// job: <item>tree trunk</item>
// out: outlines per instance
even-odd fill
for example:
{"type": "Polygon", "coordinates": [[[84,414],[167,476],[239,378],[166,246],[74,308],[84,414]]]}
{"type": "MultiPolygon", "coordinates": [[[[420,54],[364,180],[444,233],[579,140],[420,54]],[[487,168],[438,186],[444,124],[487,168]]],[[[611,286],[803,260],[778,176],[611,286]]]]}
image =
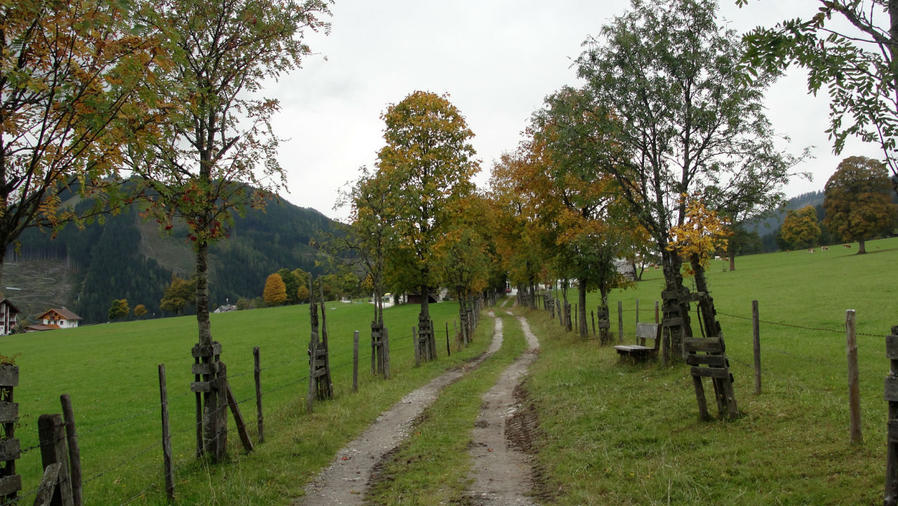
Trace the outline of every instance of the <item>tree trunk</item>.
{"type": "Polygon", "coordinates": [[[212,341],[209,310],[208,281],[208,243],[202,240],[198,242],[196,253],[196,296],[195,300],[196,308],[196,317],[198,325],[198,339],[200,345],[211,345],[212,341]]]}
{"type": "Polygon", "coordinates": [[[586,280],[582,278],[578,280],[579,285],[578,288],[578,332],[582,338],[588,338],[588,328],[586,316],[586,297],[587,293],[586,284],[586,280]]]}
{"type": "Polygon", "coordinates": [[[861,239],[859,240],[858,241],[858,250],[857,254],[864,254],[866,253],[865,244],[865,240],[861,239]]]}
{"type": "Polygon", "coordinates": [[[701,322],[703,325],[706,337],[722,337],[722,331],[719,323],[716,319],[716,311],[713,300],[710,294],[705,276],[705,272],[699,260],[698,256],[693,255],[691,259],[691,265],[695,273],[695,277],[696,289],[700,296],[698,304],[700,310],[701,322]]]}
{"type": "MultiPolygon", "coordinates": [[[[602,310],[604,315],[609,315],[608,298],[609,292],[604,287],[600,287],[601,300],[600,309],[602,310]]],[[[604,345],[610,342],[609,328],[602,326],[599,330],[599,336],[600,344],[604,345]]]]}
{"type": "MultiPolygon", "coordinates": [[[[666,339],[663,343],[670,348],[664,351],[664,356],[676,361],[679,356],[683,345],[682,338],[693,336],[689,314],[690,304],[687,298],[680,296],[672,307],[665,303],[665,312],[677,312],[682,320],[680,329],[666,327],[665,331],[670,333],[669,343],[666,339]]],[[[665,291],[682,295],[688,295],[689,291],[684,285],[681,271],[682,261],[677,254],[667,251],[666,247],[661,249],[662,253],[662,266],[665,279],[665,291]]]]}

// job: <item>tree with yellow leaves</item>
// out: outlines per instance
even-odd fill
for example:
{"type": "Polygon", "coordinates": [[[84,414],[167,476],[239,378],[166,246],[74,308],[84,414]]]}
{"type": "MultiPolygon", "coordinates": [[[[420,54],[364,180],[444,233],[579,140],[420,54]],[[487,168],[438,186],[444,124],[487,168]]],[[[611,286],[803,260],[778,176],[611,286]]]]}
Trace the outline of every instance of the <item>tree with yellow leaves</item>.
{"type": "Polygon", "coordinates": [[[272,273],[267,277],[263,292],[263,299],[268,306],[275,306],[284,304],[287,301],[286,286],[281,276],[277,273],[272,273]]]}

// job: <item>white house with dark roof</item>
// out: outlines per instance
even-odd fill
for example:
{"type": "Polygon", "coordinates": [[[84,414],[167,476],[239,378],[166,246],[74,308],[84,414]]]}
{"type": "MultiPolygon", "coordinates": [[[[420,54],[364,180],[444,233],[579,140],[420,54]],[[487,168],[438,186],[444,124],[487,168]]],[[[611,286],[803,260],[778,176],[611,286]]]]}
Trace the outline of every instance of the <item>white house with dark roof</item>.
{"type": "Polygon", "coordinates": [[[78,327],[81,317],[64,307],[62,308],[53,308],[48,310],[37,318],[43,326],[47,326],[51,328],[72,328],[78,327]]]}

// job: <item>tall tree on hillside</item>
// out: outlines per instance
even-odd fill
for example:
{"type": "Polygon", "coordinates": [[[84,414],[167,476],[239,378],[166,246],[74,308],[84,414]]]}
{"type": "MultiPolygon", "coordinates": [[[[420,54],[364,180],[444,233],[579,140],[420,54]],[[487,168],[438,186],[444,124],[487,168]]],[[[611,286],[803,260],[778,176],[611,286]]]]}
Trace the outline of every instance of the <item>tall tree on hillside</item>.
{"type": "Polygon", "coordinates": [[[391,271],[398,285],[406,289],[417,290],[421,295],[421,311],[419,317],[419,329],[424,337],[428,331],[432,339],[428,301],[429,295],[440,283],[435,246],[448,230],[451,220],[452,203],[471,195],[474,188],[471,178],[479,169],[474,150],[470,143],[473,134],[458,109],[450,103],[447,97],[417,90],[398,103],[390,106],[384,114],[386,144],[378,153],[378,169],[394,193],[391,218],[396,236],[395,246],[389,255],[391,271]]]}
{"type": "Polygon", "coordinates": [[[786,215],[780,229],[780,236],[790,249],[800,249],[812,247],[818,244],[821,233],[816,211],[813,206],[808,205],[798,210],[789,210],[786,215]]]}
{"type": "MultiPolygon", "coordinates": [[[[133,143],[128,166],[148,185],[149,213],[169,229],[176,218],[185,220],[195,252],[196,301],[199,350],[213,349],[209,315],[208,262],[210,244],[226,235],[234,211],[259,204],[284,184],[284,172],[277,159],[278,140],[271,128],[271,118],[278,108],[278,101],[260,96],[265,81],[297,68],[310,50],[304,40],[305,31],[328,28],[320,18],[330,13],[327,0],[284,1],[226,0],[211,2],[192,0],[154,0],[143,21],[164,36],[164,49],[172,54],[172,65],[160,69],[153,80],[148,80],[146,92],[171,108],[154,136],[133,143]]],[[[204,394],[206,427],[210,433],[204,448],[216,460],[224,456],[225,432],[217,427],[225,420],[214,420],[222,397],[211,391],[204,394]]],[[[214,372],[207,381],[218,378],[214,372]]]]}
{"type": "MultiPolygon", "coordinates": [[[[662,258],[667,293],[680,293],[677,313],[682,317],[681,335],[693,335],[688,315],[689,305],[680,270],[683,259],[667,248],[671,226],[684,224],[687,208],[681,196],[712,189],[722,202],[735,191],[734,186],[749,167],[782,182],[788,179],[788,164],[773,145],[773,133],[762,106],[763,94],[773,77],[764,73],[753,78],[737,64],[742,56],[739,40],[734,33],[719,26],[716,17],[716,3],[710,0],[667,0],[659,2],[632,1],[632,9],[603,27],[601,37],[587,39],[587,49],[578,59],[578,74],[587,80],[587,91],[592,94],[595,106],[609,111],[594,117],[608,122],[619,145],[620,160],[609,166],[634,214],[651,235],[662,258]],[[763,153],[763,164],[757,159],[763,153]]],[[[713,299],[706,297],[699,301],[708,324],[714,321],[713,299]]],[[[679,336],[674,335],[671,344],[679,350],[679,336]]],[[[708,294],[707,287],[697,287],[698,291],[708,294]]]]}
{"type": "Polygon", "coordinates": [[[393,239],[392,205],[390,199],[394,194],[388,186],[389,180],[380,172],[371,172],[363,165],[359,178],[344,191],[341,197],[341,205],[351,205],[350,220],[349,248],[357,252],[364,266],[373,293],[374,305],[374,314],[373,325],[379,329],[383,329],[383,302],[386,253],[393,239]]]}
{"type": "Polygon", "coordinates": [[[117,206],[112,196],[101,192],[113,189],[114,176],[120,164],[127,131],[139,136],[145,124],[133,121],[135,110],[144,106],[137,98],[137,90],[151,65],[155,65],[158,46],[155,40],[134,27],[128,3],[87,0],[75,2],[48,2],[41,0],[18,0],[4,3],[0,11],[0,171],[0,268],[5,253],[27,227],[36,225],[56,228],[67,221],[80,220],[117,206]],[[95,206],[62,206],[62,200],[78,194],[94,197],[95,206]]]}
{"type": "Polygon", "coordinates": [[[891,192],[887,169],[881,162],[865,157],[850,157],[843,160],[825,185],[824,207],[825,211],[824,223],[828,230],[839,236],[845,241],[859,241],[858,254],[866,254],[865,245],[866,240],[890,231],[896,225],[896,206],[891,203],[891,192]]]}
{"type": "MultiPolygon", "coordinates": [[[[749,47],[745,60],[767,71],[779,72],[793,63],[808,70],[808,91],[815,94],[825,86],[830,97],[830,124],[827,130],[837,154],[841,152],[848,137],[855,136],[867,142],[876,142],[881,146],[887,167],[898,177],[898,158],[895,154],[898,143],[898,2],[882,0],[819,0],[816,12],[810,11],[807,17],[783,21],[772,28],[759,27],[744,37],[749,47]]],[[[735,0],[738,5],[745,5],[750,0],[735,0]]],[[[893,188],[898,191],[897,179],[893,179],[893,188]]]]}
{"type": "Polygon", "coordinates": [[[602,307],[607,312],[607,293],[620,280],[613,259],[623,255],[624,238],[637,228],[627,220],[628,213],[612,213],[610,208],[620,200],[616,181],[613,175],[616,165],[622,159],[614,128],[607,128],[613,123],[597,116],[608,112],[594,107],[587,92],[566,87],[545,99],[545,106],[534,114],[531,127],[532,141],[530,145],[534,155],[542,159],[550,184],[544,187],[549,191],[541,196],[540,206],[551,207],[560,204],[556,226],[557,265],[562,278],[578,280],[578,333],[583,337],[588,337],[586,297],[587,291],[598,287],[602,289],[602,307]]]}

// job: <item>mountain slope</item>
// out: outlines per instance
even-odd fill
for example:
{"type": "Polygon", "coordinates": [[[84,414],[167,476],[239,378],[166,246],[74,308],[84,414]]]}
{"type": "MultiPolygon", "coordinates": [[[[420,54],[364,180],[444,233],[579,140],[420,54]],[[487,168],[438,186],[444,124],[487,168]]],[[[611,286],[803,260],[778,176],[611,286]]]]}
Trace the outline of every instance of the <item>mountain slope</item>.
{"type": "MultiPolygon", "coordinates": [[[[112,300],[126,298],[131,306],[144,303],[151,315],[162,315],[159,301],[172,276],[189,277],[193,274],[194,259],[192,247],[185,228],[177,226],[169,233],[162,233],[154,222],[148,222],[139,216],[139,210],[136,203],[115,216],[108,217],[102,225],[94,224],[81,229],[67,227],[54,239],[34,229],[22,234],[20,251],[8,253],[4,272],[6,285],[21,289],[4,291],[14,302],[20,298],[32,301],[24,311],[32,313],[47,309],[38,303],[45,298],[45,305],[67,305],[89,322],[106,321],[106,313],[112,300]],[[70,289],[67,297],[59,293],[63,288],[57,286],[52,294],[39,283],[27,281],[37,277],[34,273],[47,268],[48,263],[69,276],[70,289]],[[39,259],[43,267],[35,264],[39,259]]],[[[242,217],[236,215],[230,237],[214,244],[210,251],[210,303],[212,307],[244,297],[251,298],[261,295],[267,275],[283,267],[319,272],[316,262],[323,255],[309,244],[312,239],[320,241],[341,233],[339,224],[311,208],[301,208],[279,199],[270,203],[265,210],[250,210],[242,217]]]]}

